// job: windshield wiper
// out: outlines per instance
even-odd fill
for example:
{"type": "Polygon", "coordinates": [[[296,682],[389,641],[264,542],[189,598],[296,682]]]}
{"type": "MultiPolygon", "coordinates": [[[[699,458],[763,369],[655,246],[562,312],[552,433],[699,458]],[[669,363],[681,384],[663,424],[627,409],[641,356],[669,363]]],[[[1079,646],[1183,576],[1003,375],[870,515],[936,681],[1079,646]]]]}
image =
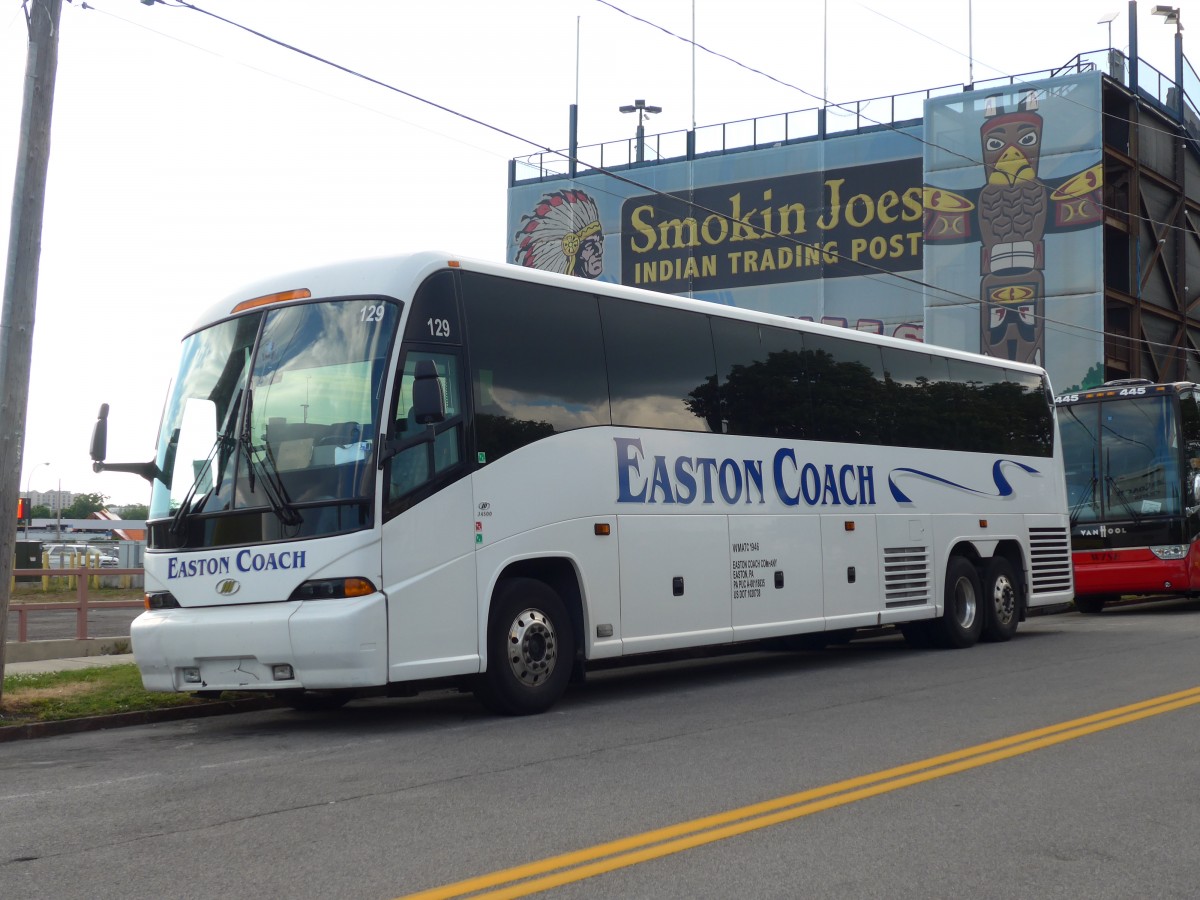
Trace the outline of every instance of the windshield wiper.
{"type": "Polygon", "coordinates": [[[186,534],[186,522],[192,511],[192,505],[199,487],[211,473],[214,459],[218,453],[224,458],[233,442],[233,432],[236,414],[241,395],[241,391],[231,406],[224,430],[218,436],[196,476],[172,517],[169,527],[169,532],[180,541],[186,534]]]}
{"type": "Polygon", "coordinates": [[[294,527],[302,524],[303,518],[293,505],[271,455],[269,446],[266,447],[268,462],[264,463],[255,456],[258,449],[253,444],[251,421],[253,394],[248,387],[245,392],[245,408],[243,414],[243,426],[238,441],[247,464],[247,483],[251,493],[255,492],[255,478],[256,472],[261,475],[263,492],[272,510],[285,527],[294,527]]]}
{"type": "Polygon", "coordinates": [[[1128,512],[1136,525],[1141,523],[1141,518],[1129,501],[1123,490],[1117,484],[1114,478],[1110,474],[1106,478],[1106,482],[1128,512]]]}
{"type": "Polygon", "coordinates": [[[1089,506],[1095,494],[1095,488],[1098,483],[1098,477],[1093,473],[1084,496],[1070,508],[1069,522],[1072,527],[1078,522],[1080,514],[1085,506],[1089,506]]]}

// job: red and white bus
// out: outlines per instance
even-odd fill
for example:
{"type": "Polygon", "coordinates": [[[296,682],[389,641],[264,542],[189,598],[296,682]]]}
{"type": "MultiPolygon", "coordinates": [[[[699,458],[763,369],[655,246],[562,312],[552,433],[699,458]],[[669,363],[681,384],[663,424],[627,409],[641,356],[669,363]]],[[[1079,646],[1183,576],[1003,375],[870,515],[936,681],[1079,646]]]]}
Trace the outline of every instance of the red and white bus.
{"type": "Polygon", "coordinates": [[[1158,384],[1142,380],[1112,381],[1097,389],[1056,397],[1066,471],[1075,576],[1076,608],[1093,614],[1121,596],[1176,596],[1200,592],[1200,428],[1200,385],[1188,382],[1158,384]]]}

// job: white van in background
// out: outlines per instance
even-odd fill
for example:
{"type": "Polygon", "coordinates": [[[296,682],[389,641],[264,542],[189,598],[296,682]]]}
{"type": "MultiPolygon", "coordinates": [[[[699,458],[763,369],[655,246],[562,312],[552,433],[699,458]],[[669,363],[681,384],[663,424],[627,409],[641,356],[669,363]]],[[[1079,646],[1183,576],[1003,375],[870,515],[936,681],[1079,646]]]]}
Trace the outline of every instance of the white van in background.
{"type": "Polygon", "coordinates": [[[77,542],[76,544],[48,544],[43,546],[43,555],[46,560],[46,567],[54,569],[85,567],[116,568],[120,566],[118,557],[107,549],[77,542]]]}

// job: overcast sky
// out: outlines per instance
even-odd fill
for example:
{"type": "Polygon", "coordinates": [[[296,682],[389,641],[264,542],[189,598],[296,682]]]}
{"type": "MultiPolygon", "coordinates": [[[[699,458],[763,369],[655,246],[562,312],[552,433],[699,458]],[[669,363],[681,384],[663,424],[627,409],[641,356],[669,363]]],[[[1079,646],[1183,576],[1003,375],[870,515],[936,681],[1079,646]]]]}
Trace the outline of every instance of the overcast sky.
{"type": "MultiPolygon", "coordinates": [[[[133,474],[91,472],[87,446],[98,406],[110,402],[109,460],[151,460],[159,417],[181,338],[201,311],[249,281],[320,262],[431,248],[498,261],[505,258],[507,165],[511,157],[566,146],[569,104],[579,101],[580,145],[628,138],[637,122],[617,109],[640,98],[664,109],[646,124],[648,134],[814,107],[813,95],[843,102],[1050,69],[1108,44],[1110,15],[1113,47],[1128,48],[1128,1],[1119,0],[613,0],[445,0],[437,4],[386,0],[204,0],[199,7],[486,124],[477,124],[275,45],[190,8],[128,0],[64,1],[22,488],[100,492],[116,503],[147,502],[149,486],[133,474]],[[694,16],[696,42],[753,69],[691,49],[694,16]]],[[[19,0],[0,0],[0,243],[7,244],[27,45],[25,17],[19,0]]],[[[1173,29],[1138,5],[1140,56],[1166,74],[1173,73],[1173,29]]],[[[1194,20],[1200,42],[1200,1],[1178,0],[1185,26],[1194,20]]]]}

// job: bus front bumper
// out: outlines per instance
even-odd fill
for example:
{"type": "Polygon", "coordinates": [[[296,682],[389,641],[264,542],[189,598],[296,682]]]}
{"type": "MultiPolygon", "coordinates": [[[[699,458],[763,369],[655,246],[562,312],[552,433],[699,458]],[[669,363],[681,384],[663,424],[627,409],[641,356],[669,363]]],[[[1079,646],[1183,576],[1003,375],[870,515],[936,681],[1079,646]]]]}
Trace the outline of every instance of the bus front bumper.
{"type": "Polygon", "coordinates": [[[1086,551],[1073,553],[1075,593],[1080,596],[1104,595],[1109,596],[1146,594],[1187,593],[1191,590],[1190,570],[1193,564],[1190,558],[1164,560],[1157,557],[1146,547],[1138,548],[1086,551]]]}
{"type": "Polygon", "coordinates": [[[131,644],[145,689],[153,691],[272,691],[301,688],[323,690],[383,686],[387,680],[387,620],[385,595],[378,593],[359,598],[269,603],[146,611],[131,625],[131,644]]]}

